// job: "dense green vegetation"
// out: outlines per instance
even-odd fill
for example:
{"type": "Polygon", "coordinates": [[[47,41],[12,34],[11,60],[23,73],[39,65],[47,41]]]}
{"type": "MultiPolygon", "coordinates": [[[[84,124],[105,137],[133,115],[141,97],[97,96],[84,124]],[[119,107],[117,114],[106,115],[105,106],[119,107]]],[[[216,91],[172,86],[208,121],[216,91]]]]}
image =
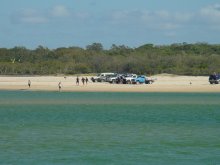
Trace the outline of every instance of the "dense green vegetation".
{"type": "Polygon", "coordinates": [[[98,43],[89,44],[85,49],[78,47],[58,48],[52,50],[42,46],[40,46],[33,50],[28,49],[24,47],[15,47],[10,49],[4,48],[0,48],[0,75],[31,75],[38,74],[36,75],[57,74],[79,74],[88,73],[111,72],[118,72],[123,73],[125,72],[150,75],[149,74],[167,73],[183,75],[207,75],[213,72],[217,72],[220,73],[220,45],[213,45],[205,43],[187,44],[189,43],[174,44],[170,45],[156,46],[152,44],[147,44],[136,48],[132,48],[122,45],[118,46],[113,44],[109,50],[104,50],[102,44],[98,43]]]}

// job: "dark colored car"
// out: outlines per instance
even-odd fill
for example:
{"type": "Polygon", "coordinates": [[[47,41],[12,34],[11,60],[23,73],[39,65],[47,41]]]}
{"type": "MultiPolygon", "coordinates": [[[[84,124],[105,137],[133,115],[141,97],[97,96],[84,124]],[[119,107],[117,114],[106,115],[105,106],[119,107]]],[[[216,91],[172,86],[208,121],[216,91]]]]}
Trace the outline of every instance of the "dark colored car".
{"type": "Polygon", "coordinates": [[[219,84],[220,82],[220,74],[214,74],[209,76],[209,80],[210,84],[219,84]]]}

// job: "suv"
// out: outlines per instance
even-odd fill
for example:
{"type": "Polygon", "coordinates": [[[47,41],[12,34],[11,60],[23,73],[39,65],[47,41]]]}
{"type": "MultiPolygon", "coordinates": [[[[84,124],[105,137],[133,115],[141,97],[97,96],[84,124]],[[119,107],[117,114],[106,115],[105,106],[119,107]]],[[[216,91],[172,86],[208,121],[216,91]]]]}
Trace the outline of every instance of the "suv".
{"type": "Polygon", "coordinates": [[[135,79],[132,80],[132,84],[145,84],[143,83],[148,84],[152,84],[156,79],[145,77],[147,76],[141,75],[139,76],[135,79]]]}
{"type": "Polygon", "coordinates": [[[91,78],[93,82],[106,82],[108,76],[112,76],[116,74],[114,73],[101,73],[99,74],[95,77],[93,77],[91,78]]]}
{"type": "Polygon", "coordinates": [[[144,75],[140,75],[142,76],[138,76],[135,80],[135,83],[141,84],[145,83],[146,77],[144,75]]]}
{"type": "Polygon", "coordinates": [[[209,80],[210,84],[219,84],[220,82],[220,74],[216,75],[218,74],[214,74],[209,76],[209,80]]]}
{"type": "Polygon", "coordinates": [[[125,76],[125,74],[116,74],[107,78],[107,82],[115,84],[115,83],[118,84],[122,84],[125,76]]]}
{"type": "Polygon", "coordinates": [[[138,76],[135,74],[128,74],[124,76],[123,81],[124,84],[131,84],[133,79],[136,79],[138,76]]]}
{"type": "Polygon", "coordinates": [[[115,83],[116,79],[118,74],[115,73],[114,75],[108,75],[106,78],[106,82],[113,83],[115,83]]]}

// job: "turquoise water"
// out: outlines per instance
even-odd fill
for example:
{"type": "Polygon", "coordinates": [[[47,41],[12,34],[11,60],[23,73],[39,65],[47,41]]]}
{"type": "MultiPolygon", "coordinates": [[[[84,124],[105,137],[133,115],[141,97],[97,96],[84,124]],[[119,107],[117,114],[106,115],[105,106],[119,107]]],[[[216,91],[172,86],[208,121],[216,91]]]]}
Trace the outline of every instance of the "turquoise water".
{"type": "Polygon", "coordinates": [[[95,164],[99,165],[108,164],[131,165],[135,164],[160,165],[220,165],[220,93],[87,93],[43,92],[15,91],[0,91],[0,164],[7,165],[52,165],[95,164]]]}

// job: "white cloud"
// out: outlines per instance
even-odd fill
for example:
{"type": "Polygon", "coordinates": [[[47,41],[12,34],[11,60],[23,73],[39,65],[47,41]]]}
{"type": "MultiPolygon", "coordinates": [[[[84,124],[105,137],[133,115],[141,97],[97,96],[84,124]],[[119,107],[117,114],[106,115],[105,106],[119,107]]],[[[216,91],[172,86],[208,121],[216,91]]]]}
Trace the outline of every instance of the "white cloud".
{"type": "Polygon", "coordinates": [[[206,8],[201,9],[200,13],[202,17],[204,17],[206,19],[215,23],[218,22],[216,23],[220,23],[220,4],[215,4],[215,5],[204,7],[206,8]]]}
{"type": "Polygon", "coordinates": [[[70,12],[65,6],[59,5],[54,7],[53,7],[51,11],[50,10],[50,14],[54,17],[65,17],[70,16],[70,12]]]}
{"type": "Polygon", "coordinates": [[[91,18],[91,15],[89,13],[83,12],[76,12],[78,13],[74,13],[74,17],[80,19],[84,20],[87,19],[91,18]]]}
{"type": "Polygon", "coordinates": [[[68,7],[62,5],[58,5],[51,8],[47,10],[43,10],[28,9],[20,10],[14,13],[12,18],[13,22],[19,23],[40,24],[53,22],[54,23],[61,21],[65,21],[69,23],[83,23],[80,25],[90,24],[94,23],[100,25],[107,26],[111,25],[119,27],[134,28],[156,30],[162,30],[168,32],[171,30],[173,31],[178,29],[182,29],[186,27],[190,28],[191,27],[196,28],[202,24],[203,26],[211,28],[220,29],[220,4],[215,4],[203,8],[193,12],[174,12],[166,10],[151,11],[147,10],[118,10],[106,13],[90,13],[86,11],[79,12],[70,10],[68,7]]]}
{"type": "Polygon", "coordinates": [[[166,32],[164,35],[167,37],[172,38],[177,36],[176,32],[166,32]]]}
{"type": "Polygon", "coordinates": [[[19,10],[14,12],[11,16],[11,20],[13,23],[17,23],[36,24],[42,24],[54,22],[65,21],[70,23],[71,22],[82,22],[91,18],[91,14],[90,14],[87,12],[75,12],[70,10],[64,6],[60,5],[58,6],[54,6],[54,7],[47,10],[26,9],[19,10]]]}
{"type": "Polygon", "coordinates": [[[179,22],[189,22],[195,18],[195,13],[187,12],[183,13],[173,13],[173,16],[172,16],[174,20],[178,21],[179,22]]]}
{"type": "Polygon", "coordinates": [[[203,25],[204,26],[210,30],[215,30],[220,31],[220,4],[216,4],[208,6],[207,6],[203,8],[199,11],[198,16],[200,19],[203,25]]]}
{"type": "Polygon", "coordinates": [[[136,10],[132,10],[134,11],[114,11],[111,16],[110,21],[112,23],[120,25],[127,24],[131,25],[131,24],[144,27],[151,29],[166,30],[170,30],[177,29],[183,27],[183,25],[189,22],[193,19],[194,15],[191,13],[172,13],[168,11],[163,10],[159,11],[148,11],[146,10],[142,11],[136,10]]]}
{"type": "Polygon", "coordinates": [[[176,29],[180,27],[181,26],[176,23],[171,23],[167,22],[163,24],[161,24],[161,29],[170,30],[176,29]]]}
{"type": "Polygon", "coordinates": [[[48,20],[44,15],[39,13],[37,10],[29,9],[25,9],[23,10],[17,11],[17,12],[13,14],[12,18],[13,22],[18,23],[26,23],[37,24],[46,23],[48,20]]]}
{"type": "Polygon", "coordinates": [[[171,13],[167,11],[163,10],[159,11],[157,11],[153,12],[153,14],[154,16],[159,18],[162,19],[170,19],[171,17],[171,13]]]}

